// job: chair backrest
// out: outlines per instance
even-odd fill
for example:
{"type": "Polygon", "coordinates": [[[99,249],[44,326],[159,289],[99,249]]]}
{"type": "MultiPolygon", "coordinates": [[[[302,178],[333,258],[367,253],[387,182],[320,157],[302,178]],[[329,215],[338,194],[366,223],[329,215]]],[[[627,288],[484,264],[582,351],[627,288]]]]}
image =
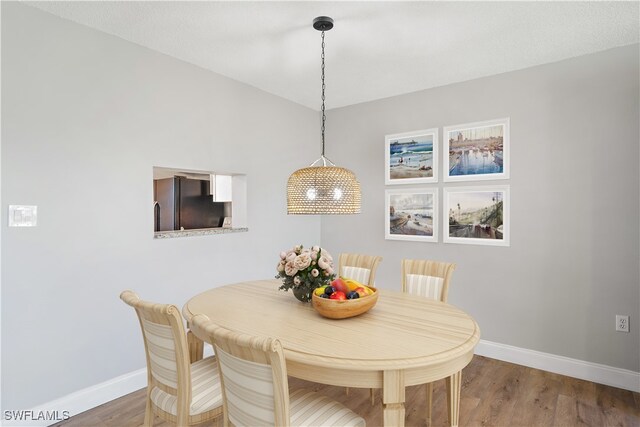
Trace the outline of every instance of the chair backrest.
{"type": "Polygon", "coordinates": [[[191,329],[199,336],[207,336],[214,347],[219,368],[223,392],[223,406],[225,425],[244,426],[290,426],[289,394],[286,365],[281,344],[277,339],[247,335],[228,330],[213,323],[206,315],[198,314],[191,319],[191,329]]]}
{"type": "Polygon", "coordinates": [[[375,256],[358,254],[342,253],[339,257],[339,276],[352,279],[371,287],[375,287],[375,274],[378,265],[383,258],[379,256],[375,256]]]}
{"type": "Polygon", "coordinates": [[[178,407],[183,408],[188,408],[191,402],[191,384],[188,346],[183,322],[178,308],[173,305],[159,304],[141,300],[135,292],[127,290],[121,293],[120,298],[127,304],[135,309],[141,326],[145,347],[149,389],[156,387],[171,395],[176,396],[178,407]]]}
{"type": "Polygon", "coordinates": [[[414,260],[404,259],[401,264],[402,286],[402,291],[430,298],[444,302],[447,302],[450,280],[455,267],[454,263],[441,262],[429,260],[414,260]]]}

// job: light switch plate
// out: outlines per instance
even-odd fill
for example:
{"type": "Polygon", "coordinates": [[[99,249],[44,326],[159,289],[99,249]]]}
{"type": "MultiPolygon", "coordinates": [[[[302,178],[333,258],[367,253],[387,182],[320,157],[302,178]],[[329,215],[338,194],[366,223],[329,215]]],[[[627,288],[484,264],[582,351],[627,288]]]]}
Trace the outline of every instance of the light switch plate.
{"type": "Polygon", "coordinates": [[[9,227],[35,227],[37,224],[37,206],[15,205],[9,205],[9,227]]]}

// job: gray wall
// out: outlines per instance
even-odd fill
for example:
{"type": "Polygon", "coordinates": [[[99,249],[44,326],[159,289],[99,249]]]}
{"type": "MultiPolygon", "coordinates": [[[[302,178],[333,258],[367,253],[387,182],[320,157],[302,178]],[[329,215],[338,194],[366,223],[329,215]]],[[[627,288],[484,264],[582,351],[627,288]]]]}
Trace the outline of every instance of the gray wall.
{"type": "Polygon", "coordinates": [[[286,216],[285,185],[290,172],[309,163],[319,144],[316,131],[319,113],[196,67],[21,4],[2,2],[2,374],[2,409],[27,409],[146,366],[136,315],[117,298],[121,291],[128,288],[138,291],[143,298],[182,304],[191,296],[208,288],[240,280],[273,277],[278,252],[297,243],[308,245],[320,242],[319,218],[286,216]],[[152,166],[247,173],[249,233],[153,241],[152,166]],[[38,226],[34,228],[7,228],[7,206],[13,203],[38,205],[38,226]]]}
{"type": "Polygon", "coordinates": [[[144,367],[143,349],[133,312],[116,298],[120,291],[131,287],[147,298],[181,305],[194,293],[229,282],[272,276],[277,252],[295,243],[313,244],[319,241],[334,253],[353,251],[384,255],[377,282],[382,288],[398,288],[400,258],[411,257],[457,261],[450,301],[472,313],[482,327],[483,339],[638,371],[639,242],[638,45],[549,65],[328,112],[328,157],[356,171],[363,187],[363,214],[353,217],[286,217],[284,188],[289,172],[311,161],[317,149],[318,113],[193,66],[19,4],[2,2],[2,142],[1,151],[2,409],[26,409],[144,367]],[[384,240],[383,142],[385,134],[511,116],[511,248],[414,243],[384,240]],[[249,233],[153,241],[152,236],[152,166],[239,172],[248,174],[249,233]],[[24,229],[6,228],[8,204],[38,204],[39,227],[24,229]],[[613,333],[614,314],[631,314],[631,334],[613,333]]]}
{"type": "MultiPolygon", "coordinates": [[[[376,282],[381,288],[400,289],[400,261],[404,258],[425,258],[457,262],[448,301],[470,312],[477,319],[486,340],[640,372],[639,185],[639,73],[638,44],[551,64],[329,111],[327,119],[329,158],[348,159],[340,164],[355,171],[363,187],[362,215],[350,218],[322,217],[322,244],[334,252],[358,252],[383,256],[376,282]],[[437,127],[442,137],[442,126],[501,118],[511,118],[511,180],[447,184],[447,186],[509,184],[511,191],[511,247],[498,247],[384,240],[384,189],[400,187],[384,185],[384,135],[437,127]],[[631,334],[614,332],[615,314],[630,314],[631,334]]],[[[439,189],[442,198],[442,172],[439,183],[427,186],[439,189]]]]}

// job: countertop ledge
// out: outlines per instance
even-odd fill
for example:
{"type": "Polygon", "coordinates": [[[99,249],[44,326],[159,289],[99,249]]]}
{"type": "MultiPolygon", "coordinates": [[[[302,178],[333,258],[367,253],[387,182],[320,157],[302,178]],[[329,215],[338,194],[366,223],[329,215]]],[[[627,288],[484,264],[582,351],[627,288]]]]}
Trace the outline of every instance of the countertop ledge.
{"type": "Polygon", "coordinates": [[[243,232],[248,232],[248,228],[244,227],[239,228],[218,228],[204,229],[184,230],[168,231],[154,232],[154,239],[158,239],[177,238],[184,237],[201,236],[210,235],[225,234],[243,232]]]}

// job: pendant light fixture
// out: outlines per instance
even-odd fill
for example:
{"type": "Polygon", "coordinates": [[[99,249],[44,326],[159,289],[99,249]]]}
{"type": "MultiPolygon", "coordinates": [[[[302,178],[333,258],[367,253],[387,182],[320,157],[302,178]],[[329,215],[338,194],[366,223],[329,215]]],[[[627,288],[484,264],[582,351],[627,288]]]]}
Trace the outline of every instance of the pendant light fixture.
{"type": "Polygon", "coordinates": [[[321,70],[322,92],[322,125],[321,129],[322,147],[321,157],[308,167],[300,169],[292,173],[288,180],[287,189],[287,214],[355,214],[360,213],[361,201],[361,194],[360,185],[354,173],[349,170],[335,165],[325,156],[325,64],[325,32],[333,28],[333,18],[321,16],[314,19],[313,26],[316,30],[321,31],[322,47],[322,63],[321,70]]]}

